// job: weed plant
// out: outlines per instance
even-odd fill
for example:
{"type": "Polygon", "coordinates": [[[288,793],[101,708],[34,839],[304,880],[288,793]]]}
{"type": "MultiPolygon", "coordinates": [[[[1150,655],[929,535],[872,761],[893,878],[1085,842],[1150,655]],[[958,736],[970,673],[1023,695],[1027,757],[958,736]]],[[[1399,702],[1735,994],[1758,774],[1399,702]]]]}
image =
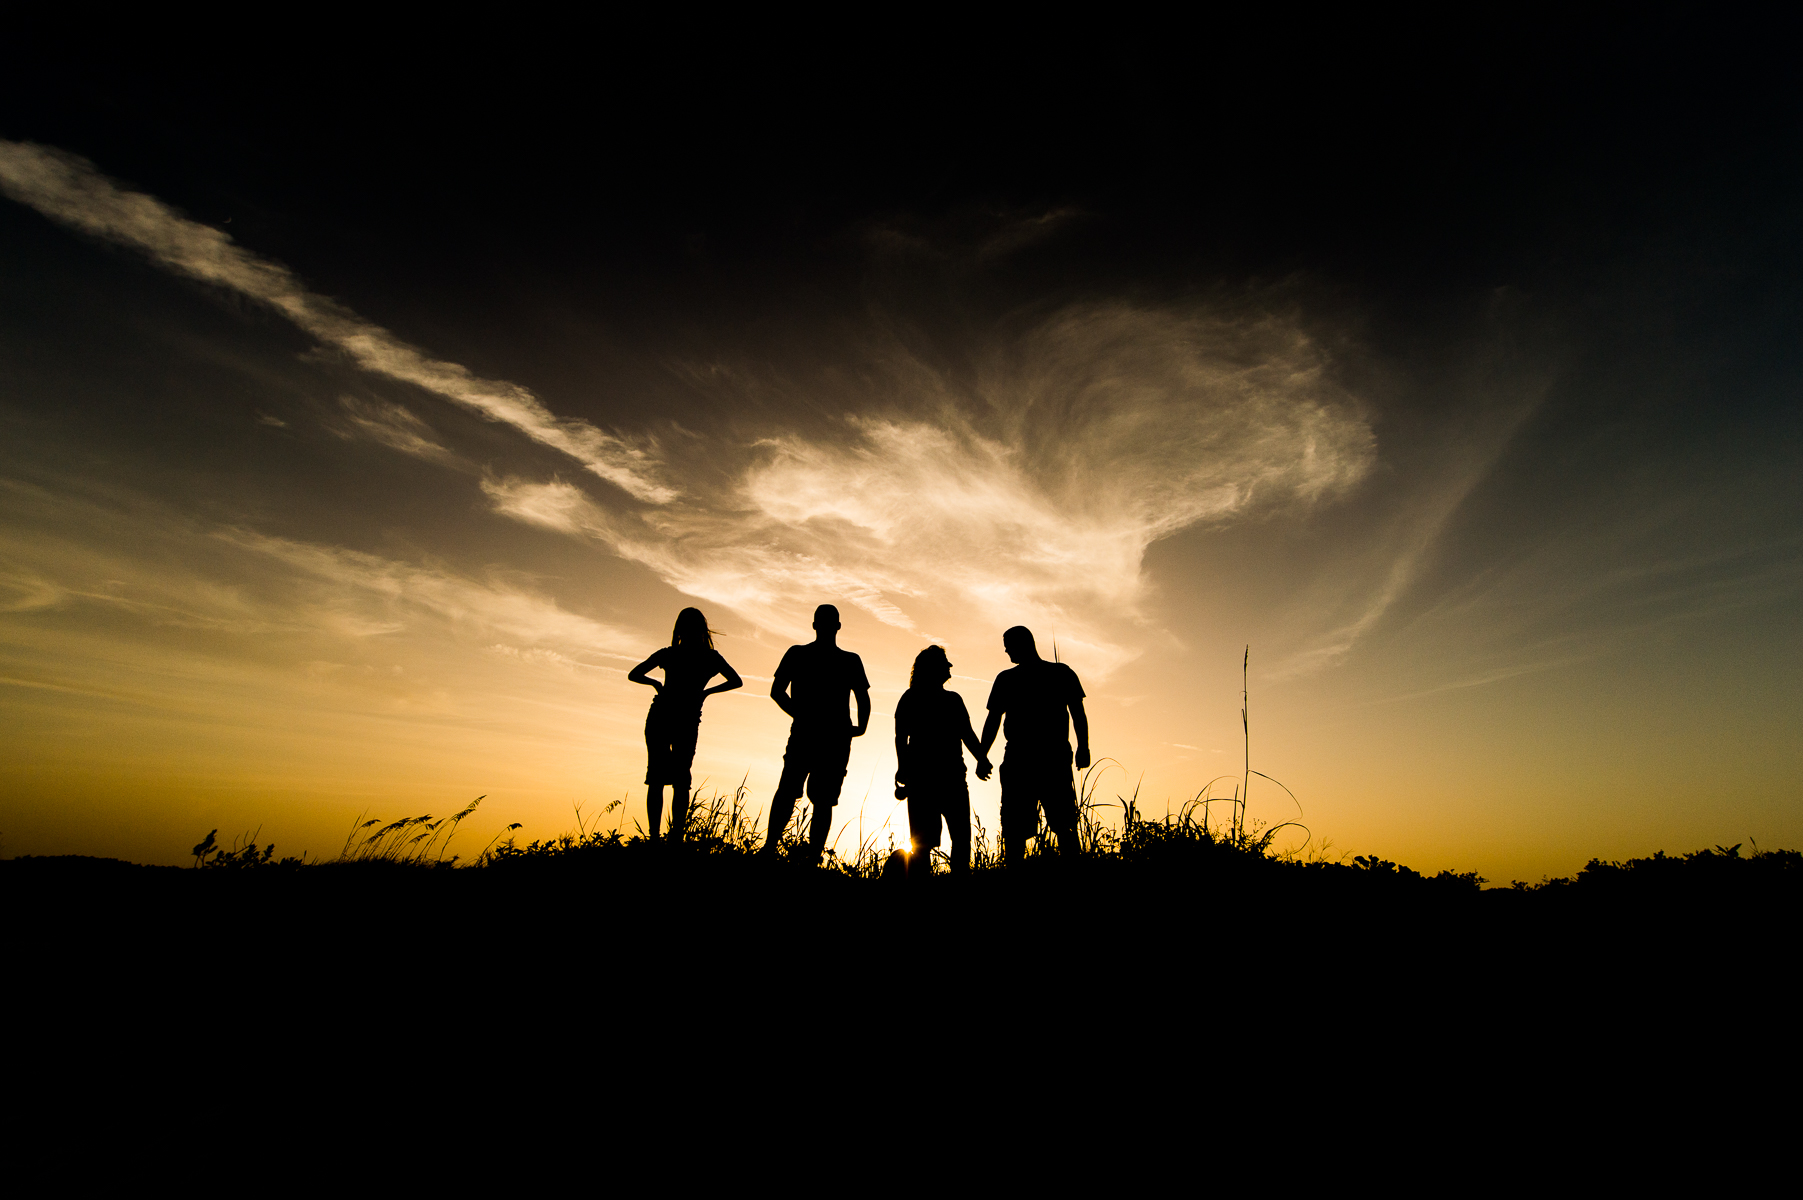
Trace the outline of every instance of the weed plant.
{"type": "Polygon", "coordinates": [[[211,831],[203,841],[192,848],[196,869],[249,870],[268,868],[293,869],[305,865],[302,857],[287,857],[275,862],[273,842],[259,851],[256,844],[260,828],[256,831],[240,836],[229,849],[220,845],[216,841],[217,829],[211,831]]]}
{"type": "Polygon", "coordinates": [[[380,818],[367,818],[367,812],[355,822],[335,863],[385,863],[418,867],[449,868],[458,861],[458,855],[446,860],[444,855],[461,821],[475,812],[485,796],[479,796],[463,809],[446,818],[433,819],[430,814],[403,818],[384,824],[380,818]]]}
{"type": "Polygon", "coordinates": [[[1536,885],[1514,880],[1511,891],[1565,893],[1595,897],[1640,896],[1657,893],[1682,894],[1702,891],[1719,892],[1738,888],[1781,889],[1803,886],[1803,852],[1791,850],[1759,851],[1755,844],[1752,853],[1743,857],[1740,843],[1678,855],[1656,852],[1652,857],[1608,862],[1593,858],[1573,877],[1544,879],[1536,885]]]}
{"type": "MultiPolygon", "coordinates": [[[[1334,856],[1329,845],[1276,849],[1277,834],[1295,821],[1268,827],[1256,821],[1210,823],[1206,789],[1160,817],[1146,816],[1138,792],[1101,800],[1099,782],[1116,764],[1104,759],[1085,771],[1077,787],[1079,856],[1060,867],[1056,838],[1042,817],[1020,867],[1037,878],[1049,870],[1073,879],[1112,877],[1188,884],[1293,880],[1297,886],[1355,890],[1364,895],[1475,895],[1487,881],[1476,873],[1445,870],[1430,876],[1375,855],[1334,856]]],[[[638,826],[630,833],[603,820],[623,807],[618,799],[590,819],[577,804],[575,831],[519,845],[515,822],[467,865],[483,869],[531,870],[534,864],[626,862],[736,860],[749,863],[763,846],[762,811],[751,808],[745,780],[732,791],[695,796],[678,837],[655,842],[638,826]]],[[[1663,853],[1622,862],[1593,859],[1574,877],[1515,883],[1506,891],[1591,898],[1745,892],[1788,897],[1803,889],[1803,853],[1781,850],[1747,853],[1738,844],[1674,856],[1663,853]]],[[[447,818],[358,819],[338,856],[322,865],[376,863],[435,870],[450,869],[462,861],[446,852],[460,822],[476,811],[482,797],[447,818]]],[[[857,827],[858,844],[847,852],[829,846],[819,867],[827,874],[868,882],[893,875],[899,852],[892,823],[884,840],[857,827]]],[[[318,864],[291,857],[276,860],[273,845],[258,847],[255,832],[222,847],[214,830],[192,850],[196,867],[207,870],[290,870],[318,864]]],[[[1006,872],[999,844],[973,813],[971,878],[1000,880],[1006,872]]],[[[812,808],[801,800],[795,818],[780,835],[779,860],[804,862],[812,808]]],[[[942,850],[932,850],[934,874],[947,875],[950,865],[942,850]]]]}

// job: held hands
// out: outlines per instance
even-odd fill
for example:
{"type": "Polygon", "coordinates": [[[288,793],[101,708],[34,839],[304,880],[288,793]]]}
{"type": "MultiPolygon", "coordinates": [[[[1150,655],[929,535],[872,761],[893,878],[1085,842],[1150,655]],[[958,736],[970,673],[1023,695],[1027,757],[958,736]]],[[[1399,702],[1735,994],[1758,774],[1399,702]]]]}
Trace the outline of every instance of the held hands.
{"type": "Polygon", "coordinates": [[[895,776],[894,796],[899,801],[908,799],[907,788],[899,772],[895,776]]]}
{"type": "Polygon", "coordinates": [[[1078,770],[1087,769],[1091,763],[1090,749],[1086,746],[1080,746],[1075,753],[1075,765],[1078,770]]]}
{"type": "Polygon", "coordinates": [[[981,781],[987,781],[990,777],[993,770],[993,765],[987,757],[979,755],[976,767],[977,778],[981,781]]]}

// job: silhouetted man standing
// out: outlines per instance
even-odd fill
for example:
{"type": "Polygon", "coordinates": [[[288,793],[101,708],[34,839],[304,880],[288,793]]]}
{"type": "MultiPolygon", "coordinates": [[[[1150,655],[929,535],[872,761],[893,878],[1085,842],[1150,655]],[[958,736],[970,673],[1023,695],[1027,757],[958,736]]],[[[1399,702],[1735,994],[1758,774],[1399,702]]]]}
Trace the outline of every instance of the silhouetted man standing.
{"type": "Polygon", "coordinates": [[[785,654],[774,677],[770,696],[794,720],[784,756],[784,768],[773,800],[764,854],[775,854],[782,834],[804,789],[814,808],[809,834],[810,861],[818,864],[846,772],[851,739],[866,733],[871,708],[868,682],[859,656],[836,646],[840,615],[834,605],[820,605],[812,622],[817,635],[813,642],[791,647],[785,654]],[[856,697],[857,725],[849,721],[848,699],[856,697]]]}
{"type": "Polygon", "coordinates": [[[1026,841],[1037,832],[1039,808],[1043,805],[1048,825],[1056,832],[1060,854],[1080,854],[1068,732],[1074,725],[1077,741],[1075,764],[1079,770],[1089,767],[1088,724],[1082,702],[1084,694],[1076,674],[1067,666],[1040,658],[1031,631],[1019,625],[1003,633],[1004,649],[1016,666],[1000,673],[993,684],[979,755],[986,758],[1000,729],[1008,741],[1000,771],[1002,790],[1002,827],[1005,863],[1018,863],[1024,854],[1026,841]]]}

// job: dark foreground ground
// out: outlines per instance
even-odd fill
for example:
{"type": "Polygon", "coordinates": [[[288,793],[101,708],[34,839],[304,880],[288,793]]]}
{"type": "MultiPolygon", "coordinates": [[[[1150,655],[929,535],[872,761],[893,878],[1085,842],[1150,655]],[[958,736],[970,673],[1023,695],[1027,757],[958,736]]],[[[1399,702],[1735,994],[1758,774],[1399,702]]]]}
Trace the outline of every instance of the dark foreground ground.
{"type": "Polygon", "coordinates": [[[15,1175],[42,1183],[85,1153],[128,1175],[179,1174],[191,1151],[214,1157],[233,1144],[316,1158],[337,1137],[363,1163],[393,1136],[404,1172],[418,1158],[484,1159],[528,1146],[549,1154],[675,1136],[661,1153],[731,1160],[731,1131],[771,1123],[826,1155],[874,1144],[881,1155],[921,1133],[983,1147],[1012,1137],[1042,1164],[1063,1137],[1158,1134],[1156,1154],[1184,1154],[1212,1121],[1272,1138],[1271,1128],[1372,1129],[1371,1136],[1464,1144],[1476,1110],[1513,1112],[1541,1150],[1623,1105],[1665,1115],[1734,1112],[1743,1134],[1759,1136],[1782,1111],[1744,1107],[1749,1080],[1794,1078],[1796,919],[1803,906],[1803,855],[1706,853],[1590,867],[1573,879],[1531,889],[1480,890],[1470,877],[1427,879],[1385,863],[1303,866],[1200,843],[1072,862],[1049,857],[926,886],[638,842],[580,847],[457,869],[370,862],[222,870],[148,867],[83,857],[0,861],[7,924],[11,1096],[29,1112],[15,1175]]]}
{"type": "Polygon", "coordinates": [[[170,999],[242,1018],[246,1005],[382,1023],[399,1019],[462,1028],[481,1010],[496,1034],[617,1037],[610,1029],[681,1021],[647,1012],[741,1014],[763,1004],[830,1010],[851,1024],[916,993],[944,1004],[1026,997],[1033,1012],[1258,1029],[1275,1013],[1283,1024],[1328,1021],[1370,1005],[1432,1023],[1486,1010],[1543,1011],[1556,997],[1610,996],[1626,1013],[1733,994],[1754,1005],[1790,970],[1803,891],[1803,855],[1710,852],[1591,866],[1574,878],[1530,888],[1480,890],[1472,877],[1425,878],[1387,863],[1291,865],[1217,846],[1066,862],[1050,856],[957,881],[939,874],[922,887],[722,853],[627,842],[454,869],[369,862],[231,870],[149,867],[92,858],[24,858],[0,862],[20,990],[64,1008],[120,1014],[122,996],[150,1006],[170,999]]]}

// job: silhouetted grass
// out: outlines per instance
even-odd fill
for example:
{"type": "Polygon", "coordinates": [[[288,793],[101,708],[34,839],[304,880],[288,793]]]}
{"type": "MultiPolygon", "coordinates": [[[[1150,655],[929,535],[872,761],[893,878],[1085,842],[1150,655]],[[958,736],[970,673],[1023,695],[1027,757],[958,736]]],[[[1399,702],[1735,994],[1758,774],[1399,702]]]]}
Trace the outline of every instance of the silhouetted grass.
{"type": "Polygon", "coordinates": [[[353,826],[335,863],[378,862],[419,867],[449,867],[457,861],[458,855],[445,860],[444,855],[461,821],[475,812],[486,795],[478,797],[463,809],[446,818],[433,819],[429,814],[399,819],[385,824],[378,818],[359,817],[353,826]]]}
{"type": "MultiPolygon", "coordinates": [[[[1590,1071],[1608,1037],[1632,1037],[1635,1054],[1666,1045],[1669,1029],[1784,1029],[1793,1001],[1786,954],[1803,890],[1803,854],[1727,847],[1588,865],[1571,878],[1483,890],[1475,873],[1425,874],[1379,857],[1278,851],[1269,829],[1211,825],[1200,798],[1153,819],[1134,796],[1099,798],[1092,771],[1081,792],[1083,855],[1060,856],[1044,830],[1023,862],[1001,866],[987,830],[973,828],[973,871],[913,887],[883,873],[892,839],[850,823],[844,851],[812,870],[799,857],[760,858],[762,815],[741,787],[697,800],[680,843],[617,827],[619,806],[577,816],[570,834],[518,844],[516,825],[470,862],[445,851],[458,818],[362,819],[336,859],[302,863],[248,837],[223,850],[209,837],[199,870],[76,857],[0,860],[0,891],[16,929],[10,960],[36,1015],[23,1028],[69,1026],[61,1046],[135,1018],[131,1039],[179,1047],[184,1062],[222,1036],[250,1048],[285,1027],[314,1040],[307,1062],[337,1063],[347,1048],[432,1045],[437,1012],[479,1032],[484,1055],[530,1060],[563,1081],[621,1079],[620,1062],[640,1059],[685,1085],[714,1068],[766,1080],[753,1058],[800,1063],[845,1096],[867,1091],[864,1075],[838,1068],[917,1040],[923,1012],[954,1021],[947,1070],[964,1044],[1007,1057],[1060,1059],[1078,1036],[1087,1060],[1139,1065],[1153,1078],[1144,1094],[1241,1072],[1307,1082],[1325,1046],[1360,1080],[1406,1071],[1411,1049],[1436,1052],[1417,1077],[1436,1096],[1463,1096],[1486,1047],[1513,1069],[1537,1050],[1590,1071]]],[[[805,810],[782,838],[789,853],[804,842],[805,810]]]]}
{"type": "Polygon", "coordinates": [[[1593,860],[1572,877],[1487,890],[1475,872],[1423,873],[1375,855],[1332,856],[1325,847],[1278,850],[1270,828],[1211,822],[1202,795],[1157,818],[1144,815],[1138,795],[1098,797],[1099,765],[1084,776],[1079,794],[1081,855],[1062,856],[1044,827],[1021,863],[1002,864],[991,832],[976,822],[971,872],[956,880],[936,850],[937,875],[922,889],[895,887],[898,828],[893,820],[866,835],[855,819],[820,868],[805,866],[806,804],[782,836],[781,854],[762,857],[763,813],[749,803],[746,785],[696,798],[679,842],[609,825],[618,801],[591,819],[578,806],[574,831],[520,845],[515,824],[469,862],[447,853],[452,836],[475,802],[445,818],[360,819],[335,859],[280,859],[251,835],[222,848],[213,833],[193,849],[198,870],[138,867],[94,859],[17,859],[0,862],[0,878],[41,908],[36,890],[74,888],[67,912],[100,911],[150,893],[181,909],[170,928],[205,927],[239,904],[300,929],[354,930],[370,923],[426,930],[455,917],[456,936],[501,948],[563,914],[635,932],[637,953],[663,961],[709,927],[705,953],[737,955],[744,971],[769,972],[773,944],[792,962],[826,938],[849,944],[917,935],[885,926],[911,912],[1008,946],[1015,938],[1069,968],[1068,947],[1084,946],[1143,972],[1197,962],[1192,947],[1217,940],[1250,951],[1279,931],[1284,943],[1387,947],[1386,954],[1567,954],[1569,964],[1583,961],[1577,932],[1595,920],[1613,921],[1649,946],[1677,936],[1714,937],[1793,920],[1803,895],[1803,854],[1787,850],[1742,852],[1740,845],[1616,862],[1593,860]]]}
{"type": "MultiPolygon", "coordinates": [[[[1273,848],[1278,826],[1208,823],[1208,799],[1200,794],[1160,818],[1146,817],[1135,794],[1100,801],[1097,786],[1103,762],[1084,773],[1078,792],[1080,856],[1063,862],[1044,819],[1016,871],[1043,880],[1048,869],[1092,881],[1102,878],[1158,883],[1330,886],[1369,895],[1474,896],[1487,881],[1474,872],[1441,871],[1430,876],[1373,855],[1330,857],[1323,846],[1312,855],[1273,848]]],[[[462,871],[527,872],[554,861],[563,869],[650,866],[654,863],[750,860],[763,845],[762,811],[751,808],[744,781],[734,790],[695,797],[680,838],[654,843],[641,830],[603,829],[576,808],[576,831],[519,845],[513,823],[462,871]]],[[[1663,853],[1617,863],[1593,859],[1574,877],[1512,883],[1511,893],[1614,899],[1756,889],[1795,893],[1803,884],[1803,855],[1786,849],[1743,854],[1739,844],[1673,856],[1663,853]]],[[[221,847],[214,831],[191,851],[200,869],[259,872],[374,863],[433,870],[450,869],[461,860],[444,855],[459,823],[476,811],[482,797],[447,818],[358,819],[338,856],[324,863],[274,857],[274,845],[258,848],[254,832],[221,847]]],[[[826,874],[865,882],[882,880],[900,848],[892,820],[883,844],[871,833],[844,854],[830,846],[819,868],[826,874]]],[[[1010,871],[980,818],[973,818],[971,879],[1004,878],[1010,871]]],[[[803,800],[780,842],[779,862],[791,867],[805,848],[810,810],[803,800]]],[[[945,852],[934,849],[935,874],[949,876],[945,852]]],[[[601,819],[621,807],[616,800],[602,810],[601,819]]]]}
{"type": "Polygon", "coordinates": [[[239,836],[229,849],[221,846],[216,841],[217,829],[213,830],[191,850],[197,868],[226,870],[246,870],[270,868],[290,869],[304,865],[300,857],[287,857],[278,862],[274,860],[274,844],[269,844],[259,851],[256,844],[260,828],[256,831],[239,836]]]}
{"type": "MultiPolygon", "coordinates": [[[[361,1029],[451,1005],[505,1039],[539,1021],[538,1041],[583,1040],[598,1013],[632,1045],[665,1056],[697,1042],[696,1028],[745,1002],[769,1004],[776,1029],[803,1013],[850,1017],[873,1005],[937,1004],[968,1017],[975,1037],[1022,1038],[1018,1014],[1032,1014],[1032,1046],[1055,1046],[1079,1023],[1163,1064],[1169,1033],[1141,1036],[1140,1023],[1230,1016],[1245,1046],[1278,1048],[1323,1030],[1389,1029],[1395,1044],[1450,1044],[1504,1030],[1556,1044],[1572,1030],[1606,1028],[1624,1011],[1682,1023],[1713,1004],[1738,1019],[1774,1022],[1790,994],[1784,954],[1803,894],[1803,854],[1728,847],[1589,865],[1569,879],[1485,890],[1473,872],[1422,873],[1380,857],[1276,852],[1268,830],[1211,827],[1199,802],[1151,819],[1131,795],[1104,802],[1086,785],[1082,854],[1062,858],[1043,837],[1021,863],[999,866],[988,831],[976,835],[973,871],[911,887],[883,874],[890,851],[871,834],[814,870],[796,858],[760,858],[760,814],[741,787],[694,803],[681,843],[607,826],[617,807],[557,838],[517,844],[513,830],[470,863],[444,852],[454,818],[365,823],[336,859],[301,864],[249,839],[204,856],[229,868],[146,867],[86,857],[0,860],[0,891],[19,929],[21,976],[69,1012],[97,997],[152,993],[172,1012],[257,1014],[303,1003],[302,1025],[322,1019],[361,1029]]],[[[872,1020],[857,1029],[908,1030],[906,1020],[872,1020]]],[[[805,836],[805,815],[783,837],[792,852],[805,836]]]]}

